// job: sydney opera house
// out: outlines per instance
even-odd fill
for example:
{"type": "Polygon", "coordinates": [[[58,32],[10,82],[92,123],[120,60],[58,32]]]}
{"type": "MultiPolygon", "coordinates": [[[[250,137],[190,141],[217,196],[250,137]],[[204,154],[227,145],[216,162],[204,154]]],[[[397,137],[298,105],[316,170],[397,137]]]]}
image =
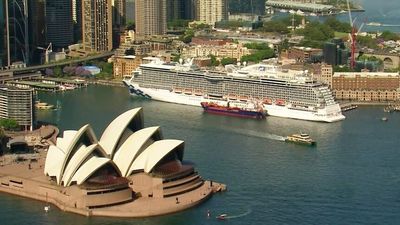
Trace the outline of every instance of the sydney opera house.
{"type": "Polygon", "coordinates": [[[69,130],[64,132],[62,137],[57,138],[57,143],[49,148],[46,157],[42,157],[36,162],[23,162],[18,164],[3,166],[0,179],[0,191],[16,194],[52,203],[63,210],[90,216],[141,217],[158,215],[176,212],[193,206],[200,203],[211,196],[213,192],[220,190],[223,186],[214,182],[206,181],[196,172],[192,164],[183,162],[184,148],[184,141],[163,139],[160,127],[152,127],[144,128],[142,108],[136,108],[123,113],[110,123],[98,140],[90,125],[86,125],[78,130],[69,130]]]}

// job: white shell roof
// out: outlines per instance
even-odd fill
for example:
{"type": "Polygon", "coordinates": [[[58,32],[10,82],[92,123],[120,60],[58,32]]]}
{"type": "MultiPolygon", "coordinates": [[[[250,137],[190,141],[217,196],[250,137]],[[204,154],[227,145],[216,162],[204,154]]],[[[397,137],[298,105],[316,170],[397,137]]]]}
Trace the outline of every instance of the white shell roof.
{"type": "Polygon", "coordinates": [[[84,182],[94,173],[104,165],[110,162],[112,160],[110,159],[93,156],[81,166],[72,178],[70,182],[72,183],[72,182],[76,181],[78,185],[82,184],[84,182]]]}
{"type": "Polygon", "coordinates": [[[141,116],[142,112],[142,108],[137,108],[130,110],[122,114],[112,121],[103,133],[100,139],[100,143],[110,157],[114,152],[114,150],[118,144],[119,140],[127,127],[136,116],[141,116]]]}
{"type": "Polygon", "coordinates": [[[123,144],[118,150],[115,154],[113,160],[116,164],[120,170],[123,176],[129,176],[128,171],[129,168],[133,162],[143,150],[145,144],[156,132],[160,132],[160,127],[150,127],[138,131],[131,135],[123,144]]]}
{"type": "MultiPolygon", "coordinates": [[[[65,152],[65,156],[63,161],[62,162],[59,166],[62,167],[58,170],[59,172],[59,174],[57,176],[57,183],[60,184],[61,182],[61,178],[68,163],[69,163],[68,160],[73,151],[75,146],[81,143],[77,143],[78,141],[82,136],[83,135],[87,134],[89,136],[94,139],[95,142],[97,142],[97,140],[92,129],[91,129],[90,125],[85,125],[79,130],[75,134],[73,138],[72,139],[69,135],[67,140],[69,141],[68,146],[68,147],[65,152]]],[[[63,144],[65,143],[63,142],[62,142],[63,144]]]]}
{"type": "Polygon", "coordinates": [[[61,168],[60,166],[62,163],[65,157],[65,154],[62,149],[61,149],[56,146],[53,145],[49,147],[45,163],[45,166],[44,173],[49,176],[55,176],[58,181],[60,178],[59,176],[61,168]]]}
{"type": "Polygon", "coordinates": [[[93,152],[97,150],[102,156],[106,158],[107,155],[101,146],[97,144],[94,144],[88,147],[84,145],[82,145],[78,151],[73,155],[66,168],[63,175],[62,180],[64,186],[69,186],[71,182],[72,177],[84,162],[93,152]]]}
{"type": "Polygon", "coordinates": [[[87,180],[91,175],[108,163],[112,165],[118,174],[125,177],[130,175],[134,170],[142,170],[149,174],[157,164],[167,155],[173,151],[178,151],[177,155],[182,161],[184,142],[179,140],[162,140],[162,134],[159,127],[152,127],[141,129],[143,125],[141,107],[127,111],[115,119],[105,130],[99,142],[89,124],[76,131],[65,131],[63,138],[57,138],[57,145],[50,146],[47,154],[44,171],[47,176],[55,177],[58,185],[70,186],[74,182],[81,184],[87,180]],[[133,128],[127,128],[133,125],[138,126],[133,128]],[[82,138],[85,134],[88,138],[82,138]]]}
{"type": "Polygon", "coordinates": [[[183,141],[179,140],[160,140],[162,141],[157,141],[148,147],[145,151],[140,154],[138,158],[134,161],[131,167],[128,172],[130,175],[133,171],[138,170],[144,170],[144,172],[149,173],[150,173],[156,164],[169,153],[184,143],[183,141]]]}

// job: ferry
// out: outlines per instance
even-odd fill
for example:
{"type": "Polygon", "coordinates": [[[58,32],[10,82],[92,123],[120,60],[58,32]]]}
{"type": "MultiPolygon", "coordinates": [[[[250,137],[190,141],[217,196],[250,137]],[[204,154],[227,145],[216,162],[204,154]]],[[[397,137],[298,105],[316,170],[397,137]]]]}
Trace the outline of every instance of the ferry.
{"type": "Polygon", "coordinates": [[[167,63],[155,58],[151,58],[150,63],[143,64],[131,75],[125,76],[123,82],[129,90],[130,94],[160,101],[201,107],[201,102],[220,101],[226,101],[227,97],[232,100],[252,101],[257,99],[261,100],[263,109],[268,112],[268,116],[273,116],[304,120],[326,122],[335,122],[345,119],[339,105],[335,101],[331,91],[327,85],[314,81],[307,71],[300,71],[284,70],[277,64],[277,60],[273,59],[257,64],[246,66],[232,65],[226,66],[226,72],[208,71],[201,70],[192,64],[192,60],[186,62],[172,63],[167,63]],[[196,90],[191,93],[183,90],[196,90]]]}
{"type": "Polygon", "coordinates": [[[285,141],[287,142],[291,142],[301,144],[311,145],[315,145],[317,143],[312,139],[311,139],[309,135],[305,133],[302,133],[298,134],[294,134],[286,137],[285,141]]]}
{"type": "Polygon", "coordinates": [[[35,104],[35,108],[41,110],[50,110],[55,108],[54,105],[49,104],[45,102],[36,101],[35,104]]]}
{"type": "Polygon", "coordinates": [[[202,106],[205,112],[213,114],[222,115],[223,115],[246,118],[261,119],[265,119],[267,113],[260,107],[257,108],[257,105],[253,103],[245,103],[243,106],[243,103],[239,102],[235,102],[227,101],[226,104],[223,104],[215,102],[201,102],[201,106],[202,106]]]}

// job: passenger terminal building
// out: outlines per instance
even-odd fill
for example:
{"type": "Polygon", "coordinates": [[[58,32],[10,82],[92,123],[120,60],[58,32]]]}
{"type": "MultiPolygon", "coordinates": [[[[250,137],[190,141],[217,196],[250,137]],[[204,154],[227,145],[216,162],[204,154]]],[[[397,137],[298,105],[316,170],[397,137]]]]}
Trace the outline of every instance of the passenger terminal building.
{"type": "Polygon", "coordinates": [[[0,179],[0,191],[2,191],[50,202],[63,210],[89,216],[136,217],[152,216],[171,213],[191,207],[205,200],[222,187],[218,184],[204,180],[195,170],[192,164],[183,161],[184,149],[184,142],[180,140],[164,140],[159,126],[144,128],[143,123],[143,112],[141,108],[136,108],[123,113],[110,123],[98,140],[89,124],[77,130],[64,131],[63,137],[57,138],[57,144],[50,147],[46,157],[31,165],[13,165],[2,167],[0,179]]]}

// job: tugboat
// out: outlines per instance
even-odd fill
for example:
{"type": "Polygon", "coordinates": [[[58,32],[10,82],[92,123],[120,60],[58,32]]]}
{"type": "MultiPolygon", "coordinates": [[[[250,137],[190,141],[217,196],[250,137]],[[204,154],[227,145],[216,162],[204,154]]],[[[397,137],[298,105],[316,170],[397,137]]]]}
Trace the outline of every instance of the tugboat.
{"type": "Polygon", "coordinates": [[[265,110],[261,107],[257,107],[256,108],[257,104],[253,104],[228,101],[226,104],[217,103],[213,102],[201,102],[201,106],[202,106],[205,112],[214,114],[232,116],[246,118],[261,119],[265,119],[265,118],[267,114],[265,110]]]}
{"type": "Polygon", "coordinates": [[[294,134],[286,137],[285,141],[287,142],[291,142],[299,144],[312,145],[316,145],[316,141],[312,140],[309,135],[305,133],[301,133],[299,134],[294,134]]]}

